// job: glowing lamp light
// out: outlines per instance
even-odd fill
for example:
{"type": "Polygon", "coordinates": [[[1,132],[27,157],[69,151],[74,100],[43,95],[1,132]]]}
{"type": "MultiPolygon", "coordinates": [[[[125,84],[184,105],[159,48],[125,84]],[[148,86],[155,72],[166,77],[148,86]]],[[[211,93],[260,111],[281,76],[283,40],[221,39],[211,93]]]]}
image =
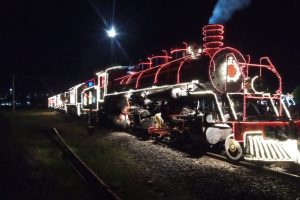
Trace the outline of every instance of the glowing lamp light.
{"type": "Polygon", "coordinates": [[[113,38],[117,35],[117,34],[114,27],[110,28],[112,29],[106,31],[106,32],[108,36],[108,37],[113,38]]]}
{"type": "Polygon", "coordinates": [[[94,84],[95,83],[91,81],[87,83],[88,87],[92,87],[94,84]]]}
{"type": "Polygon", "coordinates": [[[229,57],[227,61],[225,61],[222,65],[221,72],[224,78],[227,82],[234,82],[238,81],[241,75],[241,73],[238,65],[233,57],[229,57]]]}

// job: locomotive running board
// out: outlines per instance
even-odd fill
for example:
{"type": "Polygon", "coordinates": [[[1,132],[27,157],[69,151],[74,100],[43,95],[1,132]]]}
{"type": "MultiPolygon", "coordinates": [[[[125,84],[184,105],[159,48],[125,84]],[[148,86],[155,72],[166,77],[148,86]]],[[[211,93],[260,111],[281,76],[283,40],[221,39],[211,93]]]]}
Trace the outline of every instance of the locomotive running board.
{"type": "Polygon", "coordinates": [[[297,159],[298,150],[297,145],[297,140],[290,140],[282,141],[270,139],[264,140],[266,139],[263,139],[262,135],[252,135],[250,134],[246,136],[244,145],[246,155],[244,158],[247,160],[268,161],[294,161],[294,163],[297,159]]]}

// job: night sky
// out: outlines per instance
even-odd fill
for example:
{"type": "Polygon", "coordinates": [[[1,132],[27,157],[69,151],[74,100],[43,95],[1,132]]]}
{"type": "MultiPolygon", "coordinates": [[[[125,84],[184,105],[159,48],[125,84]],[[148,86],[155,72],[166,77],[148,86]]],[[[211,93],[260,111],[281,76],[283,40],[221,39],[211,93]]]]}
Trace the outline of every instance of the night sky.
{"type": "MultiPolygon", "coordinates": [[[[0,92],[6,92],[11,85],[10,80],[10,74],[15,72],[17,90],[59,92],[90,78],[95,72],[113,65],[133,65],[150,55],[160,53],[162,49],[168,50],[173,47],[179,46],[183,41],[190,42],[202,43],[202,27],[207,24],[217,0],[187,0],[183,1],[153,0],[102,1],[98,0],[26,0],[1,1],[0,12],[0,92]],[[113,22],[119,35],[114,41],[107,37],[105,31],[113,22]]],[[[237,48],[244,54],[251,54],[252,62],[256,62],[260,56],[269,56],[283,78],[284,92],[291,92],[300,82],[299,49],[300,41],[300,31],[299,27],[300,15],[300,1],[294,0],[252,0],[251,4],[246,8],[235,13],[225,25],[225,45],[237,48]]]]}

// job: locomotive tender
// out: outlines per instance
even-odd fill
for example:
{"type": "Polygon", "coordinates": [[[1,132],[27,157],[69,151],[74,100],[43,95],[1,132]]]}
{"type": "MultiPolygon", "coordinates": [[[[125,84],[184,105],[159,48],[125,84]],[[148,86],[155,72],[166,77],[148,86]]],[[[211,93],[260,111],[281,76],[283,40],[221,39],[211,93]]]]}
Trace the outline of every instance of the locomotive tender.
{"type": "Polygon", "coordinates": [[[163,50],[163,55],[155,56],[148,58],[147,62],[143,62],[133,67],[119,66],[111,67],[97,73],[94,78],[71,88],[66,92],[48,98],[49,107],[64,109],[67,113],[72,112],[80,115],[93,111],[101,119],[111,120],[116,125],[124,128],[129,127],[142,130],[159,139],[163,138],[180,139],[188,148],[196,145],[215,145],[224,144],[228,157],[233,160],[238,160],[242,158],[249,160],[270,161],[296,161],[298,152],[297,141],[300,131],[300,121],[293,119],[287,107],[282,100],[282,80],[277,70],[268,57],[264,57],[259,60],[259,64],[250,63],[250,56],[245,56],[237,50],[231,47],[224,47],[223,40],[224,26],[216,24],[211,24],[203,27],[203,47],[191,46],[184,43],[182,48],[174,49],[169,53],[163,50]]]}

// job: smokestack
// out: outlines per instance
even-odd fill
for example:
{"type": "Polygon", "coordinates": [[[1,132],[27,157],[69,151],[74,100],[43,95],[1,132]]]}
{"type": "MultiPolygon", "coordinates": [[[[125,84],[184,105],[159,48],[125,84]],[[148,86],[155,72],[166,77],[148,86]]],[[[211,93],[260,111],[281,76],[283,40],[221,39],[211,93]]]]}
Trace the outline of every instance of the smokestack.
{"type": "Polygon", "coordinates": [[[203,47],[203,51],[209,54],[212,54],[218,50],[223,47],[223,39],[224,29],[223,25],[217,24],[211,24],[204,26],[202,30],[203,30],[203,40],[204,42],[203,47]]]}
{"type": "Polygon", "coordinates": [[[215,6],[213,11],[212,15],[209,20],[209,24],[224,24],[229,21],[234,13],[235,12],[243,9],[250,5],[251,1],[252,0],[219,0],[215,6]]]}

